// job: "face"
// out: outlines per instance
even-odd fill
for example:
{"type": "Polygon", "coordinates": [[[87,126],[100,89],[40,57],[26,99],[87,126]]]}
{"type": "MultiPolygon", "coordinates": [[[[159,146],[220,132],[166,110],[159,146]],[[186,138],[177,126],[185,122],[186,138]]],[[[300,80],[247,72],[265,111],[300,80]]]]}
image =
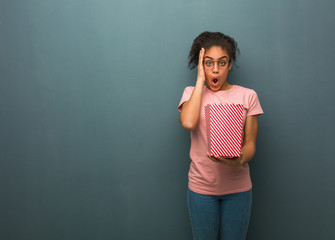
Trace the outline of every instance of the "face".
{"type": "Polygon", "coordinates": [[[228,73],[231,68],[231,64],[229,60],[230,60],[228,53],[219,46],[212,46],[210,49],[206,50],[204,57],[204,68],[207,86],[210,89],[214,91],[225,90],[231,86],[228,84],[227,79],[228,73]]]}

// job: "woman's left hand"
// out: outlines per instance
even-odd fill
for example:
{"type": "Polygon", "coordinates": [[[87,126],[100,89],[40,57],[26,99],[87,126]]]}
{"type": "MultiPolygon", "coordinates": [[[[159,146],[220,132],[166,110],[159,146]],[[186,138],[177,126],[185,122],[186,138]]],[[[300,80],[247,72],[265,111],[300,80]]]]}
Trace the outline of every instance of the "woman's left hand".
{"type": "Polygon", "coordinates": [[[212,160],[214,162],[225,164],[232,167],[239,167],[243,165],[243,154],[242,151],[240,157],[230,158],[226,158],[218,156],[211,156],[210,153],[207,153],[208,158],[212,160]]]}

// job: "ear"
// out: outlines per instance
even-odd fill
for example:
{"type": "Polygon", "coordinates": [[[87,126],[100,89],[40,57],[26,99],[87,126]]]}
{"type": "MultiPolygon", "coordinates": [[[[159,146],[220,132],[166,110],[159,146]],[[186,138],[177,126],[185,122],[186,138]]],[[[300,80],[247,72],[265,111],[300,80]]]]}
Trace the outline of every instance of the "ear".
{"type": "Polygon", "coordinates": [[[228,69],[229,69],[229,72],[231,70],[232,66],[232,61],[230,61],[228,69]]]}

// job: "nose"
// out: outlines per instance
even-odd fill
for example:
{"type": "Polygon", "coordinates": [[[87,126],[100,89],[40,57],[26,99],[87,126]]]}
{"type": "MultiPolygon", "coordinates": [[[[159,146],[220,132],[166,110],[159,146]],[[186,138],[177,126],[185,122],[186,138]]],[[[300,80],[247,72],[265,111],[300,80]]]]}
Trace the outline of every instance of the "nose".
{"type": "Polygon", "coordinates": [[[218,73],[219,71],[218,62],[214,62],[213,71],[213,73],[218,73]]]}

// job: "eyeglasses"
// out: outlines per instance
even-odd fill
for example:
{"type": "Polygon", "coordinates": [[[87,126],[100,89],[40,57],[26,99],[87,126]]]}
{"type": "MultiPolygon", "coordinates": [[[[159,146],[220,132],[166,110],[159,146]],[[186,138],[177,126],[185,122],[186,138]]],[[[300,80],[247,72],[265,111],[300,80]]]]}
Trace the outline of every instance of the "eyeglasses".
{"type": "Polygon", "coordinates": [[[224,70],[229,65],[229,61],[227,60],[211,61],[213,60],[206,60],[205,59],[204,64],[205,69],[209,70],[213,69],[215,62],[219,63],[218,64],[219,69],[224,70]]]}

